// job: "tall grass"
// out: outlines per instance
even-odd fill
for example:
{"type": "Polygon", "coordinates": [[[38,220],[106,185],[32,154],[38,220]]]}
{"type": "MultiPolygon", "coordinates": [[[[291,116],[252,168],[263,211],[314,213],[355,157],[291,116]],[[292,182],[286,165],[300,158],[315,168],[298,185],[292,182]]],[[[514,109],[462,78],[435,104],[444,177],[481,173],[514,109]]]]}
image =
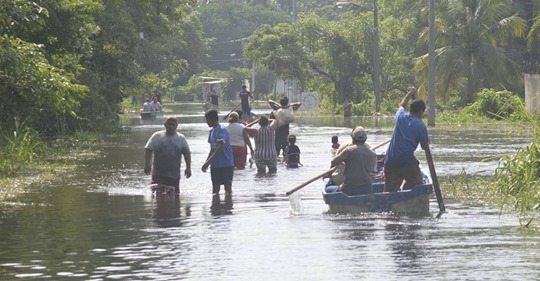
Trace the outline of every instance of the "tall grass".
{"type": "Polygon", "coordinates": [[[18,128],[13,132],[0,131],[0,174],[7,176],[12,176],[24,168],[33,165],[42,160],[50,151],[46,143],[42,141],[37,131],[31,128],[27,127],[25,128],[18,128]]]}
{"type": "Polygon", "coordinates": [[[497,156],[499,163],[492,177],[488,178],[471,177],[462,172],[460,176],[455,179],[448,190],[455,196],[466,200],[470,203],[480,203],[488,205],[496,206],[500,208],[501,212],[505,211],[517,214],[521,224],[527,227],[540,227],[540,146],[538,142],[540,141],[540,122],[525,111],[523,105],[520,110],[523,110],[521,114],[532,127],[533,131],[534,139],[532,143],[526,147],[518,149],[515,153],[511,153],[497,156]]]}
{"type": "Polygon", "coordinates": [[[24,124],[20,125],[17,122],[15,131],[0,130],[0,175],[7,177],[16,176],[31,171],[37,171],[46,162],[48,164],[59,161],[67,155],[81,155],[83,151],[88,152],[96,145],[100,139],[97,133],[91,133],[78,131],[64,138],[58,138],[54,141],[49,142],[45,142],[37,131],[29,127],[24,124]]]}

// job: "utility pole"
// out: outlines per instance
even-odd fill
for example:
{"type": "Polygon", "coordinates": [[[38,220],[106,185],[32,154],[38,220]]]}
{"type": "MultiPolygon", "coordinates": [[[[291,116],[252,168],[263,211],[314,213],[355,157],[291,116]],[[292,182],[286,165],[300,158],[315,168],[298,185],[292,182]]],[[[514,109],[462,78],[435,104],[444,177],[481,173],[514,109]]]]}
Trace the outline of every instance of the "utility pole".
{"type": "MultiPolygon", "coordinates": [[[[293,79],[292,84],[294,101],[298,101],[298,81],[295,77],[295,79],[293,79]]],[[[297,0],[292,0],[292,23],[295,24],[297,20],[296,1],[297,0]]]]}
{"type": "Polygon", "coordinates": [[[382,101],[381,92],[380,69],[380,55],[379,44],[378,21],[378,0],[374,0],[373,7],[374,18],[373,29],[373,59],[374,71],[373,75],[374,85],[375,103],[376,107],[375,111],[380,113],[380,106],[382,101]]]}
{"type": "MultiPolygon", "coordinates": [[[[292,94],[294,98],[293,101],[299,101],[298,94],[298,81],[296,78],[292,80],[292,94]]],[[[292,10],[292,23],[295,24],[296,22],[296,0],[291,0],[292,10]]]]}
{"type": "Polygon", "coordinates": [[[296,21],[297,12],[296,11],[296,0],[292,0],[292,22],[295,23],[296,21]]]}
{"type": "Polygon", "coordinates": [[[252,79],[249,91],[254,95],[256,94],[254,94],[255,88],[255,73],[256,63],[254,60],[252,63],[252,74],[251,81],[252,79]]]}
{"type": "MultiPolygon", "coordinates": [[[[372,60],[373,68],[372,79],[375,98],[375,111],[378,112],[380,111],[380,106],[382,101],[381,86],[381,77],[380,54],[379,31],[379,22],[378,15],[379,17],[378,6],[378,0],[373,0],[373,26],[372,30],[373,34],[373,56],[372,60]]],[[[352,5],[360,9],[367,9],[354,2],[342,1],[344,2],[338,2],[335,4],[339,7],[343,5],[352,5]]]]}
{"type": "Polygon", "coordinates": [[[435,5],[434,0],[429,0],[429,34],[428,57],[428,126],[435,126],[435,63],[435,30],[434,26],[435,22],[435,11],[434,7],[435,5]]]}

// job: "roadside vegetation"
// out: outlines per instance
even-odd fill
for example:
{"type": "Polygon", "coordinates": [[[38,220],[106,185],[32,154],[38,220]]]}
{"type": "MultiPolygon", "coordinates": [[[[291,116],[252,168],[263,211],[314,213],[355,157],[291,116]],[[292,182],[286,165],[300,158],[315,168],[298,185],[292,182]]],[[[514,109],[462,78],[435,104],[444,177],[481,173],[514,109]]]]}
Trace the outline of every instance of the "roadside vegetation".
{"type": "Polygon", "coordinates": [[[104,139],[95,133],[81,132],[76,132],[64,138],[59,137],[53,140],[47,141],[43,140],[37,132],[23,123],[14,131],[0,131],[0,185],[4,188],[0,188],[0,202],[24,192],[25,187],[35,182],[42,182],[69,172],[69,170],[74,168],[78,161],[84,158],[95,157],[94,147],[104,139]]]}
{"type": "Polygon", "coordinates": [[[492,176],[482,177],[470,175],[463,171],[459,176],[448,179],[448,191],[451,196],[462,201],[466,204],[490,206],[499,208],[503,212],[517,214],[520,222],[523,226],[540,229],[540,123],[537,118],[527,113],[521,101],[514,99],[511,93],[483,91],[477,101],[469,107],[465,108],[466,112],[475,116],[481,116],[499,123],[515,124],[513,130],[517,130],[521,127],[534,135],[530,145],[519,149],[514,153],[500,155],[493,159],[484,160],[498,160],[499,164],[492,176]]]}

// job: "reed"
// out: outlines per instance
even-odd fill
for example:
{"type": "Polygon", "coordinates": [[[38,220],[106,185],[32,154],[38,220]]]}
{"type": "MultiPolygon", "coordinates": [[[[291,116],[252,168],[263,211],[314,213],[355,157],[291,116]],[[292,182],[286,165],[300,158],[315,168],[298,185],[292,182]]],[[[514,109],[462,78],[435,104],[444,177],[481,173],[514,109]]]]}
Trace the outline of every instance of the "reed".
{"type": "Polygon", "coordinates": [[[514,153],[500,155],[495,158],[485,159],[486,160],[492,160],[496,159],[499,163],[492,177],[486,178],[475,177],[468,175],[464,172],[450,182],[449,192],[459,198],[464,199],[469,203],[480,203],[486,205],[497,206],[502,212],[507,211],[517,214],[520,222],[523,226],[540,228],[540,146],[538,142],[540,141],[540,125],[539,121],[529,114],[522,114],[528,119],[527,121],[533,128],[534,139],[531,144],[526,147],[519,149],[514,153]]]}
{"type": "Polygon", "coordinates": [[[38,132],[31,128],[27,127],[21,128],[17,127],[16,131],[10,132],[0,132],[0,173],[6,176],[10,176],[14,174],[18,171],[27,166],[37,163],[41,158],[47,154],[49,150],[47,145],[40,139],[38,132]]]}

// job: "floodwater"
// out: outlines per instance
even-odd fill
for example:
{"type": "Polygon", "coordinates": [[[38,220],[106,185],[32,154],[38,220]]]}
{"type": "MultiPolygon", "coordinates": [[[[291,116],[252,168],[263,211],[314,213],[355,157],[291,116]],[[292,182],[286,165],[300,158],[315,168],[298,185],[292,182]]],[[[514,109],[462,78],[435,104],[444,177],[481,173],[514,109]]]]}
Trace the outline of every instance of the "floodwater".
{"type": "MultiPolygon", "coordinates": [[[[321,196],[322,181],[315,181],[288,198],[285,192],[329,168],[331,135],[339,135],[341,143],[347,141],[352,126],[363,125],[368,130],[368,143],[376,145],[390,138],[391,120],[323,118],[306,117],[299,114],[290,131],[296,135],[304,166],[298,169],[279,168],[276,175],[256,175],[254,167],[234,172],[233,197],[212,198],[210,175],[199,170],[208,154],[207,131],[199,106],[179,108],[169,115],[179,116],[180,123],[178,130],[187,137],[192,153],[193,177],[181,180],[180,198],[152,197],[148,188],[149,177],[143,174],[143,146],[152,133],[163,128],[163,120],[141,120],[137,117],[123,119],[126,134],[99,149],[100,157],[90,160],[81,160],[77,170],[63,178],[30,186],[28,192],[10,203],[0,207],[0,280],[540,280],[540,237],[537,233],[520,228],[516,217],[499,214],[498,210],[479,207],[469,207],[445,197],[446,212],[437,218],[437,201],[431,198],[430,215],[421,217],[399,216],[391,214],[329,214],[321,196]]],[[[532,139],[515,137],[500,128],[484,128],[453,130],[429,128],[435,165],[440,178],[457,175],[463,170],[471,174],[490,175],[498,163],[481,159],[513,151],[528,144],[532,139]]],[[[417,155],[422,164],[428,167],[421,149],[417,155]]]]}

